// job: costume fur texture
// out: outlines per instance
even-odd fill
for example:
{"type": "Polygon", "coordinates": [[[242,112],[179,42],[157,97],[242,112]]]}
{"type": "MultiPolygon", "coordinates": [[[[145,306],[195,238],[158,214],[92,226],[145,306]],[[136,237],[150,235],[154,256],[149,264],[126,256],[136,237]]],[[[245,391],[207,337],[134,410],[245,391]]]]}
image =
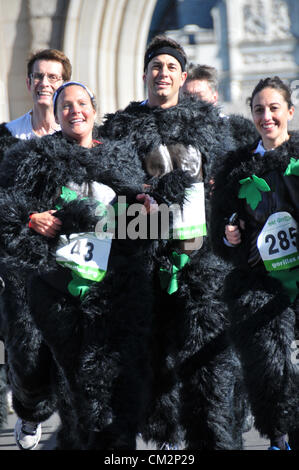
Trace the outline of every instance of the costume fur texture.
{"type": "Polygon", "coordinates": [[[3,156],[6,150],[7,150],[13,145],[18,142],[18,139],[12,135],[6,126],[6,123],[1,123],[0,126],[0,161],[2,161],[3,156]]]}
{"type": "MultiPolygon", "coordinates": [[[[136,194],[142,192],[143,170],[136,164],[137,156],[129,142],[106,142],[90,151],[68,142],[58,133],[44,138],[19,143],[7,153],[1,167],[1,173],[12,174],[12,181],[7,180],[7,188],[1,191],[0,214],[6,217],[0,235],[1,244],[6,250],[5,266],[11,271],[18,269],[27,276],[28,314],[35,325],[30,325],[30,334],[35,331],[41,334],[40,355],[35,357],[36,363],[31,365],[32,373],[39,372],[46,362],[47,376],[39,376],[45,380],[36,404],[42,403],[42,397],[56,399],[62,425],[58,440],[58,448],[87,449],[134,449],[136,444],[136,436],[143,420],[151,383],[149,344],[152,325],[152,273],[150,252],[152,245],[151,241],[113,240],[107,275],[101,283],[94,283],[83,300],[73,297],[51,281],[66,275],[58,269],[53,252],[57,243],[57,238],[52,240],[43,237],[28,228],[28,214],[33,211],[43,211],[55,207],[59,188],[71,181],[79,185],[86,182],[99,181],[112,187],[117,194],[126,195],[128,202],[135,202],[136,194]]],[[[68,234],[93,230],[97,221],[94,202],[87,200],[76,200],[65,204],[56,215],[63,221],[62,233],[68,234]]],[[[182,204],[185,193],[176,190],[184,180],[188,188],[191,178],[178,171],[177,182],[174,174],[165,177],[155,183],[155,198],[182,204]]],[[[18,396],[17,380],[21,382],[26,378],[15,366],[19,356],[11,366],[13,392],[18,396]]],[[[18,344],[14,342],[18,335],[18,327],[14,325],[16,334],[7,342],[17,356],[19,349],[18,344]]],[[[46,410],[35,407],[35,420],[41,420],[46,410]]],[[[31,392],[35,383],[30,382],[31,392]]],[[[27,341],[32,340],[28,334],[27,341]]]]}
{"type": "MultiPolygon", "coordinates": [[[[154,384],[147,419],[141,430],[144,440],[153,440],[159,446],[166,442],[178,445],[184,444],[186,448],[211,450],[222,449],[240,449],[242,445],[242,407],[235,404],[245,401],[239,362],[227,339],[227,312],[221,297],[221,292],[224,276],[229,266],[212,254],[206,239],[203,248],[193,253],[190,261],[179,274],[179,290],[170,296],[161,290],[158,273],[160,267],[167,268],[171,264],[169,256],[176,245],[168,242],[161,242],[155,260],[155,306],[152,348],[152,365],[154,373],[154,384]]],[[[233,125],[225,118],[219,117],[219,111],[215,106],[192,97],[185,97],[178,105],[168,109],[150,108],[139,103],[131,103],[126,109],[107,116],[98,132],[112,139],[120,137],[130,139],[136,147],[143,169],[147,155],[162,144],[168,146],[179,144],[191,146],[200,151],[203,162],[203,176],[205,183],[207,217],[209,210],[211,164],[216,159],[221,159],[227,150],[238,147],[237,138],[247,140],[256,136],[249,121],[242,118],[236,118],[233,125]]],[[[188,171],[188,161],[183,168],[188,171]]],[[[149,183],[151,178],[147,175],[149,183]]]]}
{"type": "MultiPolygon", "coordinates": [[[[7,379],[7,369],[6,365],[0,365],[0,427],[6,422],[7,418],[7,403],[6,396],[8,388],[7,379]]],[[[5,122],[0,125],[0,162],[1,162],[5,151],[12,145],[16,143],[19,140],[12,136],[8,129],[6,127],[5,122]]],[[[0,303],[0,340],[3,341],[5,337],[1,328],[2,324],[1,317],[2,317],[1,313],[4,308],[4,300],[5,299],[1,298],[0,303]]]]}
{"type": "MultiPolygon", "coordinates": [[[[292,359],[293,348],[298,335],[298,301],[292,302],[280,282],[268,275],[262,263],[250,268],[248,264],[248,257],[250,242],[246,228],[242,235],[242,244],[234,248],[227,247],[223,242],[225,218],[230,217],[234,212],[238,212],[240,218],[245,220],[245,226],[249,227],[246,213],[244,209],[244,200],[238,199],[239,180],[254,174],[261,178],[265,175],[275,173],[283,175],[292,157],[298,161],[299,133],[293,132],[289,140],[262,157],[252,153],[257,144],[241,149],[237,152],[229,154],[222,162],[217,162],[214,173],[216,174],[215,189],[212,200],[211,237],[214,252],[226,260],[230,260],[234,267],[225,280],[224,292],[231,318],[231,338],[241,358],[245,379],[256,427],[262,435],[269,437],[294,431],[298,426],[298,392],[299,380],[298,367],[292,359]]],[[[299,209],[298,176],[286,176],[284,180],[291,198],[280,210],[286,210],[291,206],[298,225],[299,209]]],[[[292,449],[298,449],[298,442],[290,445],[292,449]]],[[[297,232],[297,248],[299,248],[297,232]]]]}

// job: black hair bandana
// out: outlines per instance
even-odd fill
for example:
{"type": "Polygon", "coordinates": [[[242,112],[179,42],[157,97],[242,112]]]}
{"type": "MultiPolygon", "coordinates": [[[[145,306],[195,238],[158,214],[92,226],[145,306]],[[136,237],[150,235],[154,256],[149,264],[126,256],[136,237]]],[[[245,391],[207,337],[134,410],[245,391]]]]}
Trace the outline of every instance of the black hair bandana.
{"type": "Polygon", "coordinates": [[[159,55],[166,54],[172,56],[177,59],[181,66],[182,71],[185,71],[186,64],[186,60],[184,56],[180,53],[180,51],[174,48],[169,46],[164,46],[166,47],[160,47],[150,51],[145,57],[144,62],[144,70],[146,70],[148,63],[155,57],[159,55]]]}

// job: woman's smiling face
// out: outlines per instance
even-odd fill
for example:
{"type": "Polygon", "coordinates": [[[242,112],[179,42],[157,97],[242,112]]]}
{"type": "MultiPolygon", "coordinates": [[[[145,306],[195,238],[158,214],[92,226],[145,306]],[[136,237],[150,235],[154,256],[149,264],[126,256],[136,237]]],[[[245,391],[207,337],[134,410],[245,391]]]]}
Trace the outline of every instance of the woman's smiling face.
{"type": "Polygon", "coordinates": [[[72,85],[65,87],[58,97],[57,110],[57,115],[56,117],[61,127],[63,134],[70,138],[75,139],[81,145],[88,146],[92,140],[92,132],[95,120],[96,112],[93,106],[89,95],[83,87],[76,85],[72,85]]]}
{"type": "Polygon", "coordinates": [[[276,147],[288,139],[288,121],[292,119],[294,112],[293,106],[289,108],[288,104],[281,92],[271,87],[268,87],[263,89],[254,96],[252,103],[252,115],[255,126],[261,137],[265,148],[270,149],[276,147]]]}

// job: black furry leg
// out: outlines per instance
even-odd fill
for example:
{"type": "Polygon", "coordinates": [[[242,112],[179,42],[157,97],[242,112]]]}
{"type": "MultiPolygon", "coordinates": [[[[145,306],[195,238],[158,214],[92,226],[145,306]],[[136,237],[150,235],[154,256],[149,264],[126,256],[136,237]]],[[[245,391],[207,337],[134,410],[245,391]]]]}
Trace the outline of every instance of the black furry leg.
{"type": "Polygon", "coordinates": [[[131,432],[126,429],[122,429],[121,424],[116,422],[110,426],[108,425],[102,432],[93,431],[89,434],[89,438],[86,449],[90,450],[132,450],[136,449],[136,429],[131,431],[131,432]]]}
{"type": "Polygon", "coordinates": [[[161,291],[159,279],[156,279],[156,292],[153,327],[153,331],[151,337],[151,365],[153,372],[153,378],[150,401],[147,412],[145,422],[141,430],[142,437],[146,442],[153,441],[159,450],[166,443],[176,446],[181,445],[184,436],[179,421],[180,397],[180,382],[177,369],[177,356],[178,346],[180,342],[180,321],[181,313],[178,309],[174,309],[172,304],[173,298],[166,293],[161,291]]]}
{"type": "Polygon", "coordinates": [[[227,335],[228,323],[226,307],[221,298],[223,280],[226,274],[225,266],[208,251],[201,250],[192,256],[190,261],[180,274],[178,291],[171,295],[160,291],[156,299],[155,327],[153,337],[152,359],[154,375],[153,395],[146,425],[142,431],[143,437],[147,440],[152,440],[160,445],[164,442],[179,445],[184,441],[188,449],[242,449],[242,432],[244,417],[243,408],[239,404],[244,402],[244,398],[239,361],[229,344],[227,335]]]}
{"type": "MultiPolygon", "coordinates": [[[[151,325],[151,285],[148,272],[140,269],[144,260],[143,256],[134,255],[130,259],[118,256],[115,262],[116,266],[111,262],[109,274],[101,284],[92,286],[88,294],[82,301],[56,290],[39,278],[35,278],[29,286],[29,292],[36,293],[31,298],[31,305],[33,314],[46,342],[49,346],[63,378],[62,385],[63,393],[58,395],[63,397],[58,406],[64,427],[73,427],[72,434],[76,434],[73,445],[79,449],[115,449],[120,448],[135,449],[137,432],[144,417],[144,411],[147,404],[150,377],[149,352],[149,336],[151,325]],[[38,308],[43,298],[43,312],[38,308]]],[[[60,447],[71,445],[63,440],[63,427],[59,437],[60,447]]]]}
{"type": "Polygon", "coordinates": [[[298,396],[299,378],[297,368],[292,361],[292,345],[297,336],[296,323],[296,314],[280,284],[267,276],[261,271],[257,269],[252,272],[237,270],[231,273],[226,282],[226,296],[232,318],[231,338],[239,354],[244,374],[245,383],[253,415],[255,419],[255,426],[262,435],[269,436],[286,434],[298,425],[299,400],[298,396]]]}
{"type": "Polygon", "coordinates": [[[229,450],[242,449],[242,425],[244,417],[239,404],[244,402],[243,389],[241,385],[242,379],[240,372],[240,364],[236,355],[229,342],[227,310],[222,298],[223,277],[226,273],[226,267],[211,253],[207,250],[202,249],[192,257],[191,261],[181,273],[180,286],[174,306],[181,306],[181,315],[183,319],[180,330],[183,334],[182,345],[178,358],[181,384],[181,396],[180,419],[185,431],[185,446],[191,450],[229,450]]]}
{"type": "Polygon", "coordinates": [[[236,392],[235,381],[231,373],[233,366],[230,349],[222,354],[218,354],[215,360],[208,361],[204,359],[204,363],[184,380],[181,395],[182,406],[181,407],[181,421],[185,429],[185,444],[187,449],[192,450],[241,450],[243,445],[242,438],[242,426],[244,417],[242,413],[237,413],[236,404],[237,400],[242,401],[242,396],[236,396],[236,392]]]}
{"type": "Polygon", "coordinates": [[[11,275],[7,275],[5,291],[2,297],[4,301],[3,322],[8,365],[8,381],[13,394],[13,406],[18,416],[23,419],[36,422],[40,422],[49,418],[55,410],[56,404],[56,399],[52,387],[52,378],[55,369],[51,354],[33,320],[29,310],[25,292],[25,283],[21,278],[11,275]]]}
{"type": "Polygon", "coordinates": [[[76,378],[78,366],[78,352],[81,346],[79,316],[76,308],[78,304],[78,300],[71,297],[69,301],[58,291],[50,286],[38,277],[36,276],[28,280],[28,296],[32,315],[39,329],[42,333],[45,342],[48,346],[56,365],[57,372],[53,386],[55,390],[57,398],[57,409],[59,413],[61,424],[57,434],[57,450],[73,450],[84,449],[88,440],[88,427],[84,426],[87,418],[83,418],[83,422],[79,424],[78,406],[75,399],[77,387],[76,386],[76,378]],[[81,439],[82,434],[80,430],[86,428],[87,436],[85,439],[81,439]],[[43,309],[40,308],[42,303],[43,309]]]}
{"type": "Polygon", "coordinates": [[[150,274],[146,267],[144,254],[137,253],[129,257],[117,256],[111,263],[110,271],[111,281],[107,280],[106,289],[99,290],[100,298],[93,304],[97,305],[98,312],[93,319],[94,328],[87,329],[84,344],[89,345],[82,360],[82,375],[86,383],[90,384],[90,389],[96,387],[98,400],[97,407],[97,421],[88,446],[91,449],[136,449],[136,437],[144,418],[149,399],[149,392],[151,384],[149,341],[152,324],[152,287],[150,274]],[[109,312],[105,306],[105,295],[109,300],[109,312]]]}
{"type": "Polygon", "coordinates": [[[59,398],[57,401],[57,407],[60,418],[60,423],[61,423],[56,435],[56,450],[71,450],[86,449],[89,438],[89,433],[78,421],[77,413],[75,413],[70,394],[62,371],[58,369],[57,380],[56,385],[59,398]]]}
{"type": "Polygon", "coordinates": [[[7,401],[6,397],[7,391],[7,384],[6,369],[5,365],[0,364],[0,369],[0,429],[5,423],[7,419],[7,401]]]}

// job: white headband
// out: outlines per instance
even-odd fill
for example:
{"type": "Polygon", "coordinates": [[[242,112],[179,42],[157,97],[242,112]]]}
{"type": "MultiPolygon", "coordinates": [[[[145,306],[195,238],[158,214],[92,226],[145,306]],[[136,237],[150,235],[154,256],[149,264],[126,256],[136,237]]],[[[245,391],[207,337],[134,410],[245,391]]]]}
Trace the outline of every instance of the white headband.
{"type": "Polygon", "coordinates": [[[80,86],[86,90],[91,99],[92,100],[96,99],[95,98],[93,94],[89,89],[88,87],[81,83],[76,81],[70,81],[63,83],[56,91],[53,97],[53,101],[54,115],[56,111],[56,105],[57,99],[62,90],[66,87],[72,85],[76,85],[80,86]]]}

